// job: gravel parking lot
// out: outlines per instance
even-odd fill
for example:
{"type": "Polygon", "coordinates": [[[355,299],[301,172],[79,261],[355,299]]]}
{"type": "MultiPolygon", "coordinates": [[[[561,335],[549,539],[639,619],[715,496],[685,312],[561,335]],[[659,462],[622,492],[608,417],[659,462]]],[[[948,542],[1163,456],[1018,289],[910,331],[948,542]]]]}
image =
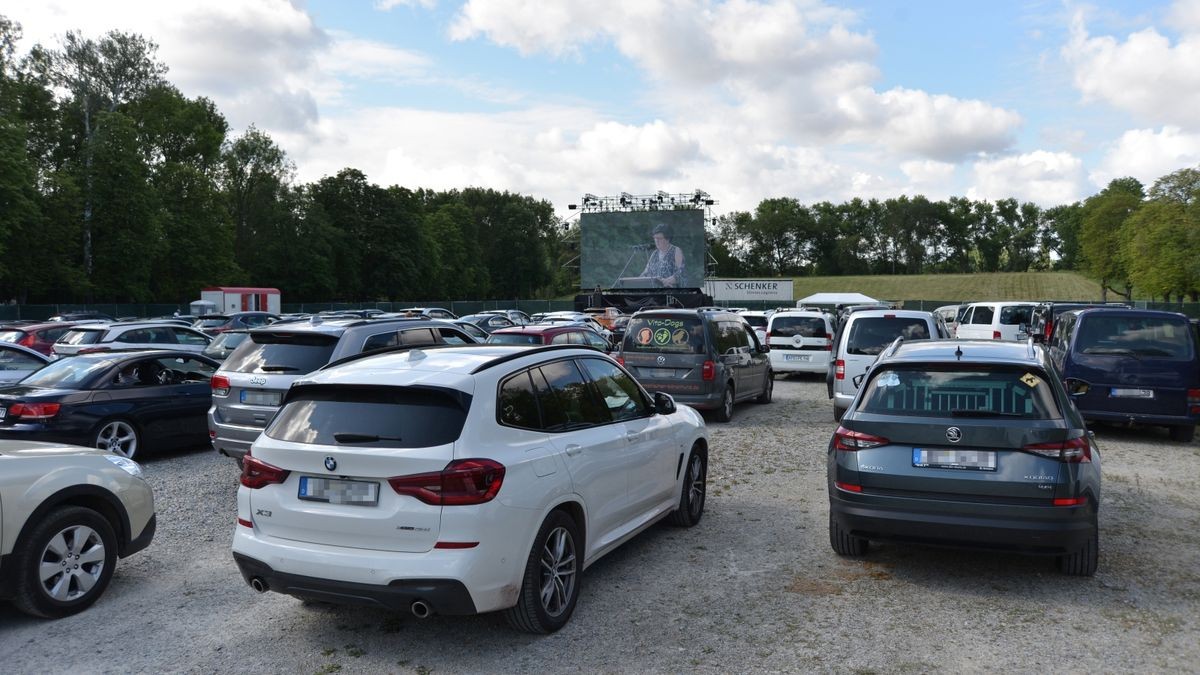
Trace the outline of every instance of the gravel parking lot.
{"type": "Polygon", "coordinates": [[[158,499],[159,533],[149,550],[121,562],[106,595],[90,611],[56,622],[32,620],[0,604],[0,667],[6,672],[429,672],[938,671],[1196,671],[1200,651],[1200,443],[1171,444],[1163,430],[1098,428],[1104,463],[1100,569],[1091,580],[1060,576],[1049,559],[876,544],[865,562],[835,557],[828,544],[824,448],[834,428],[823,379],[794,377],[777,381],[773,405],[741,404],[731,425],[712,424],[710,492],[705,519],[694,530],[678,530],[661,523],[590,568],[573,621],[560,633],[543,638],[516,633],[497,615],[419,621],[408,615],[300,602],[277,594],[255,595],[242,580],[229,552],[238,472],[232,462],[206,449],[149,458],[144,465],[158,499]]]}

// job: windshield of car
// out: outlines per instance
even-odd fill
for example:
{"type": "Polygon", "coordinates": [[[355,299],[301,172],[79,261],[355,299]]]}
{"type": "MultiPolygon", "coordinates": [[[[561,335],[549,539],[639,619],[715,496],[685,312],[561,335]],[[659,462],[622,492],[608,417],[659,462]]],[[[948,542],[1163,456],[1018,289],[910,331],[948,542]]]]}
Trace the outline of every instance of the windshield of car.
{"type": "Polygon", "coordinates": [[[785,337],[799,336],[809,338],[823,338],[828,337],[824,319],[817,317],[789,316],[775,316],[771,326],[771,332],[775,335],[785,337]]]}
{"type": "Polygon", "coordinates": [[[748,324],[756,328],[766,328],[768,323],[768,317],[756,315],[742,315],[748,324]]]}
{"type": "Polygon", "coordinates": [[[309,387],[302,390],[281,409],[264,433],[272,439],[306,444],[341,445],[365,448],[415,448],[439,446],[454,442],[460,436],[470,403],[469,397],[465,399],[458,392],[431,387],[410,388],[402,387],[309,387]]]}
{"type": "Polygon", "coordinates": [[[633,352],[663,352],[697,354],[706,353],[706,340],[703,322],[697,317],[671,317],[639,316],[631,319],[626,329],[622,350],[633,352]]]}
{"type": "Polygon", "coordinates": [[[847,341],[846,353],[854,355],[877,355],[899,337],[904,337],[905,341],[926,339],[930,337],[927,320],[922,318],[880,317],[857,317],[853,323],[847,341]]]}
{"type": "Polygon", "coordinates": [[[104,370],[112,366],[116,361],[110,358],[97,358],[72,357],[62,359],[52,362],[22,380],[20,384],[48,388],[68,388],[79,385],[104,370]]]}
{"type": "Polygon", "coordinates": [[[497,334],[493,333],[486,341],[490,344],[505,344],[528,345],[534,345],[541,344],[542,340],[540,335],[524,334],[497,334]]]}
{"type": "Polygon", "coordinates": [[[312,333],[255,333],[251,340],[245,342],[232,352],[223,365],[223,370],[244,373],[283,373],[304,374],[314,371],[328,363],[338,340],[337,336],[312,333]]]}
{"type": "Polygon", "coordinates": [[[1192,358],[1192,341],[1187,321],[1182,318],[1131,316],[1085,316],[1081,320],[1074,347],[1083,354],[1165,358],[1175,360],[1185,360],[1192,358]]]}
{"type": "Polygon", "coordinates": [[[1030,324],[1032,320],[1032,314],[1034,309],[1034,305],[1018,305],[1014,306],[1005,306],[1000,309],[1000,323],[1004,325],[1011,325],[1030,324]]]}
{"type": "Polygon", "coordinates": [[[103,332],[102,330],[95,330],[78,329],[67,331],[57,340],[57,344],[72,345],[76,345],[93,344],[99,342],[103,332]]]}
{"type": "Polygon", "coordinates": [[[14,343],[25,337],[25,332],[18,330],[10,330],[6,331],[0,331],[0,341],[5,342],[14,343]]]}
{"type": "Polygon", "coordinates": [[[862,412],[891,415],[937,417],[985,417],[1031,419],[1061,419],[1061,413],[1046,373],[1036,368],[1013,366],[985,366],[974,364],[925,364],[917,367],[909,366],[884,367],[873,373],[866,384],[858,410],[862,412]]]}

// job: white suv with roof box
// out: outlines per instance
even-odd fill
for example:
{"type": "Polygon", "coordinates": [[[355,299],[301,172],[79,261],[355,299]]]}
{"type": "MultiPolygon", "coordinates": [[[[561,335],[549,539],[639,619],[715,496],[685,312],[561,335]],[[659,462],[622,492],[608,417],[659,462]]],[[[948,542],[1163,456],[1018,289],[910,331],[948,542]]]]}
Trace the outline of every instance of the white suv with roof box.
{"type": "Polygon", "coordinates": [[[942,321],[931,312],[911,310],[881,309],[855,312],[849,315],[840,328],[835,339],[832,383],[830,396],[833,400],[834,420],[840,420],[856,395],[858,387],[854,380],[867,371],[878,355],[898,338],[902,337],[905,341],[948,338],[949,334],[942,321]]]}
{"type": "Polygon", "coordinates": [[[506,610],[510,623],[525,631],[547,633],[565,626],[578,599],[580,574],[593,562],[664,517],[681,526],[693,526],[702,517],[705,495],[708,442],[702,416],[664,394],[649,395],[616,361],[591,349],[567,345],[536,347],[475,345],[453,348],[423,348],[348,360],[295,382],[286,395],[281,409],[244,459],[232,551],[244,577],[252,587],[307,598],[409,611],[420,619],[435,613],[455,615],[506,610]]]}
{"type": "Polygon", "coordinates": [[[825,373],[829,367],[833,336],[833,327],[829,315],[819,311],[803,310],[782,310],[772,314],[769,319],[767,330],[770,358],[773,372],[778,373],[796,372],[825,373]]]}

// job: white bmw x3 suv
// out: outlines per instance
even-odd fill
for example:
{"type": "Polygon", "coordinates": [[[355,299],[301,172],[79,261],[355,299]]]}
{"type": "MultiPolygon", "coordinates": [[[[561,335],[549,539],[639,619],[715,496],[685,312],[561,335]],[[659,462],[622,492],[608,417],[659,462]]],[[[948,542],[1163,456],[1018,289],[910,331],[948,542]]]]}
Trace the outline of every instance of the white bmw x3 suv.
{"type": "Polygon", "coordinates": [[[345,359],[298,381],[290,388],[279,412],[245,457],[232,551],[244,577],[256,591],[271,590],[304,598],[405,610],[423,619],[433,613],[457,615],[505,610],[512,626],[530,632],[552,632],[567,624],[579,595],[580,573],[599,558],[666,516],[679,526],[693,526],[702,517],[706,488],[708,440],[701,415],[664,394],[649,395],[616,361],[591,349],[568,345],[539,347],[483,345],[424,349],[345,359]]]}

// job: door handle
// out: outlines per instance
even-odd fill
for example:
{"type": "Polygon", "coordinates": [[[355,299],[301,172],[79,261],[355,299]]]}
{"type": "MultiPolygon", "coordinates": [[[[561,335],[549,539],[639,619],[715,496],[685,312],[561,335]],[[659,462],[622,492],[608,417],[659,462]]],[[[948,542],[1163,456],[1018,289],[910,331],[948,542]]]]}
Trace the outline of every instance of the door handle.
{"type": "Polygon", "coordinates": [[[583,449],[581,445],[575,444],[570,444],[565,447],[565,453],[569,456],[575,456],[581,453],[583,449]]]}

